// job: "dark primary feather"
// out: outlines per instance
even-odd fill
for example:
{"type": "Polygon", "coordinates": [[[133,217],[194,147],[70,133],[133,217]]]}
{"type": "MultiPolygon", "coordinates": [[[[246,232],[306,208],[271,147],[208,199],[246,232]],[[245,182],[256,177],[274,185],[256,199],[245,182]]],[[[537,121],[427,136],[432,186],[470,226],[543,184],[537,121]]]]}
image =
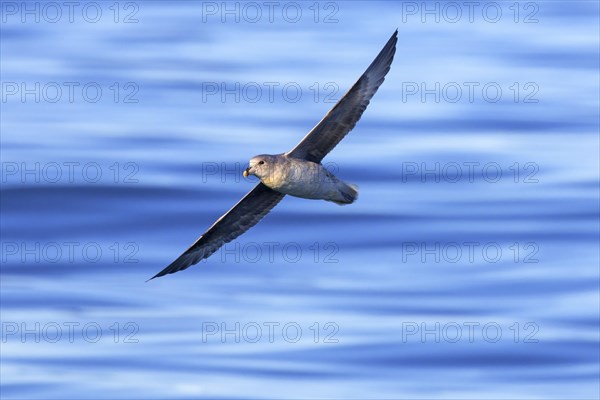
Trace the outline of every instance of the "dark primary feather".
{"type": "Polygon", "coordinates": [[[376,92],[390,68],[395,52],[397,40],[397,29],[382,50],[360,78],[344,96],[331,110],[303,139],[298,145],[286,154],[293,157],[304,159],[318,163],[352,130],[369,104],[370,100],[376,92]]]}
{"type": "Polygon", "coordinates": [[[168,274],[183,270],[210,256],[222,246],[236,238],[258,223],[274,206],[278,204],[285,195],[269,188],[260,182],[255,188],[251,191],[231,209],[214,223],[195,243],[170,265],[154,276],[149,280],[168,274]]]}

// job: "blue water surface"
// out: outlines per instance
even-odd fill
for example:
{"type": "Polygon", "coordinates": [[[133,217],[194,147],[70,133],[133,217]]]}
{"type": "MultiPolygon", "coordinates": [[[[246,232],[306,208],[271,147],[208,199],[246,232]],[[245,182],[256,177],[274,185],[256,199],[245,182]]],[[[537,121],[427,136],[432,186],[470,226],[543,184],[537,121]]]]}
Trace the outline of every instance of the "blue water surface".
{"type": "Polygon", "coordinates": [[[6,399],[163,398],[308,398],[598,399],[599,395],[599,7],[596,1],[470,2],[245,2],[148,1],[77,3],[72,11],[62,3],[3,2],[1,32],[2,138],[1,396],[6,399]],[[359,200],[349,207],[288,197],[256,227],[194,268],[145,283],[169,263],[256,183],[240,177],[249,157],[290,150],[361,74],[397,27],[399,38],[393,68],[354,131],[324,160],[330,171],[361,188],[359,200]]]}

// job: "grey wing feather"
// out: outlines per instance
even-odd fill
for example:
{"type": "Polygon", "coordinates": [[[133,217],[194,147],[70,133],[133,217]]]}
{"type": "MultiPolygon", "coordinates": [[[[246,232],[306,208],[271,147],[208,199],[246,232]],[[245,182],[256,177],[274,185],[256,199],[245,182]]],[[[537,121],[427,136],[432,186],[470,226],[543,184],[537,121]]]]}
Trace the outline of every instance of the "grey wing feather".
{"type": "Polygon", "coordinates": [[[360,78],[335,106],[329,112],[303,139],[294,149],[286,154],[292,157],[304,159],[318,163],[352,130],[369,104],[370,100],[384,80],[392,62],[395,53],[397,40],[397,29],[382,50],[360,78]]]}
{"type": "Polygon", "coordinates": [[[220,218],[186,251],[167,267],[154,276],[149,280],[183,270],[210,256],[226,243],[232,241],[255,225],[278,204],[285,195],[269,188],[260,183],[232,208],[220,218]]]}

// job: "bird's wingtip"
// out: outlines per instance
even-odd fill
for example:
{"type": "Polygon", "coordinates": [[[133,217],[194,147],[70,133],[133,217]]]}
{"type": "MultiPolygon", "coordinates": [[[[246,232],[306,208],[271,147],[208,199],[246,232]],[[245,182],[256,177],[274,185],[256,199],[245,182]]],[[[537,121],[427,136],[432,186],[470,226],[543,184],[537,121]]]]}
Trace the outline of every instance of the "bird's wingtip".
{"type": "Polygon", "coordinates": [[[164,275],[164,270],[160,272],[153,276],[144,282],[147,283],[152,280],[156,278],[164,275]]]}

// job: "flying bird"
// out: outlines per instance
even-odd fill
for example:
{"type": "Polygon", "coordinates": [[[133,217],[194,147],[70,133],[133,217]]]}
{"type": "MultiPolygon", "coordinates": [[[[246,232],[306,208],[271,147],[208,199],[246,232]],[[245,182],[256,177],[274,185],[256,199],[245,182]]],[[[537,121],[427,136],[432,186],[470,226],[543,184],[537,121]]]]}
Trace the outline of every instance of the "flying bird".
{"type": "Polygon", "coordinates": [[[261,182],[241,199],[237,204],[215,222],[195,243],[167,267],[150,279],[181,271],[209,257],[225,244],[233,240],[254,226],[280,202],[286,194],[307,199],[321,199],[342,205],[354,203],[358,195],[358,188],[354,185],[341,181],[322,166],[321,161],[355,126],[390,69],[395,54],[398,30],[396,30],[381,51],[359,79],[330,111],[301,141],[297,146],[287,153],[272,155],[263,154],[253,157],[243,173],[244,177],[251,175],[258,177],[261,182]]]}

